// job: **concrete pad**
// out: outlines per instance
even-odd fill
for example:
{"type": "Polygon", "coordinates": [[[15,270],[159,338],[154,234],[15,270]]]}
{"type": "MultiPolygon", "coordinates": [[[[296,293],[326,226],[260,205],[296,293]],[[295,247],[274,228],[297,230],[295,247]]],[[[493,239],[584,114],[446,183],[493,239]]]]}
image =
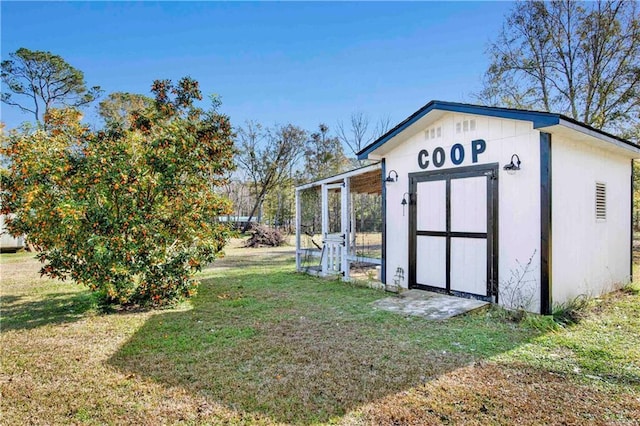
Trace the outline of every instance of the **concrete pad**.
{"type": "Polygon", "coordinates": [[[451,296],[422,290],[413,289],[405,292],[398,296],[389,297],[372,302],[374,307],[380,309],[407,315],[413,315],[422,317],[433,320],[444,320],[470,311],[488,305],[488,302],[451,296]]]}

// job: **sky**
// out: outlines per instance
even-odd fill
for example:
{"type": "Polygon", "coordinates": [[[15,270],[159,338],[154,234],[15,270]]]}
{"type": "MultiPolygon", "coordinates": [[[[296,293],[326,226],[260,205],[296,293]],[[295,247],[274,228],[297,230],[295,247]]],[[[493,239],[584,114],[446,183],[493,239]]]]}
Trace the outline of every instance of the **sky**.
{"type": "MultiPolygon", "coordinates": [[[[251,119],[267,126],[291,123],[312,131],[322,122],[334,130],[338,121],[347,122],[353,112],[363,112],[374,122],[383,117],[389,117],[392,127],[432,99],[474,103],[473,93],[480,89],[483,74],[488,65],[487,46],[495,37],[512,5],[507,2],[197,2],[19,2],[1,1],[0,5],[1,23],[1,56],[3,60],[20,47],[48,51],[61,56],[73,66],[84,72],[87,85],[100,85],[106,94],[118,91],[148,94],[153,79],[177,79],[187,75],[199,81],[203,94],[218,94],[222,101],[221,112],[227,114],[236,127],[251,119]]],[[[3,104],[0,118],[9,128],[13,128],[31,117],[3,104]]],[[[87,109],[84,120],[99,127],[100,122],[94,106],[87,109]]]]}

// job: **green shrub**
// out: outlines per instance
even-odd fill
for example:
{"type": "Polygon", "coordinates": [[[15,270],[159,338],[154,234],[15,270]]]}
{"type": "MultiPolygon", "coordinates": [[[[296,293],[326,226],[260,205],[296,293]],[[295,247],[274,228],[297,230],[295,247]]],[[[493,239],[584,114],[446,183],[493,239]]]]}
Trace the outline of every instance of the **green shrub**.
{"type": "Polygon", "coordinates": [[[233,165],[233,140],[229,118],[215,112],[216,105],[206,112],[193,106],[193,100],[202,98],[196,81],[184,77],[175,87],[170,81],[156,81],[151,89],[157,97],[152,107],[132,112],[129,127],[115,123],[103,131],[93,131],[80,123],[81,114],[74,110],[48,110],[45,128],[12,132],[3,138],[2,154],[8,158],[9,169],[2,177],[2,212],[16,214],[7,224],[12,234],[28,234],[29,240],[40,249],[39,259],[44,263],[41,274],[64,280],[70,278],[103,295],[108,303],[151,305],[165,305],[194,294],[197,283],[192,277],[205,264],[213,261],[229,235],[228,229],[216,220],[218,216],[229,212],[230,201],[214,192],[233,165]]]}

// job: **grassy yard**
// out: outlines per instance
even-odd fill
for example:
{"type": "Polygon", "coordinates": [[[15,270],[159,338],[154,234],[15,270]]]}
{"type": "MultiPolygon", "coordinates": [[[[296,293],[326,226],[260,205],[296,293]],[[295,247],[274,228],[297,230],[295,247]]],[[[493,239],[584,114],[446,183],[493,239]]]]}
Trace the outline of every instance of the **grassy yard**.
{"type": "Polygon", "coordinates": [[[387,295],[382,291],[295,274],[291,249],[242,249],[235,246],[215,266],[203,272],[199,296],[175,309],[151,312],[98,313],[92,295],[77,286],[38,278],[38,265],[28,254],[1,255],[1,322],[0,423],[7,424],[306,424],[325,423],[354,425],[369,424],[637,424],[640,417],[640,293],[632,290],[619,292],[594,302],[581,323],[556,331],[540,331],[533,322],[513,323],[498,309],[483,310],[438,323],[374,310],[369,303],[387,295]]]}

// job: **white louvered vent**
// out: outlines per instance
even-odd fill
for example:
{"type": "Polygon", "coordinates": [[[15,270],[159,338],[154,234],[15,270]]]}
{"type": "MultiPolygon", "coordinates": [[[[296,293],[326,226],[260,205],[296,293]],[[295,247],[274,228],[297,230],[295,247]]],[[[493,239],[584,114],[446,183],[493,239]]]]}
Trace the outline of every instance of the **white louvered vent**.
{"type": "Polygon", "coordinates": [[[595,203],[596,221],[606,221],[606,183],[596,182],[595,189],[595,203]]]}
{"type": "Polygon", "coordinates": [[[464,133],[472,131],[475,131],[477,127],[475,118],[470,120],[465,120],[456,123],[456,133],[464,133]]]}
{"type": "Polygon", "coordinates": [[[442,126],[432,128],[424,130],[424,139],[427,140],[431,139],[440,138],[442,135],[442,126]]]}

